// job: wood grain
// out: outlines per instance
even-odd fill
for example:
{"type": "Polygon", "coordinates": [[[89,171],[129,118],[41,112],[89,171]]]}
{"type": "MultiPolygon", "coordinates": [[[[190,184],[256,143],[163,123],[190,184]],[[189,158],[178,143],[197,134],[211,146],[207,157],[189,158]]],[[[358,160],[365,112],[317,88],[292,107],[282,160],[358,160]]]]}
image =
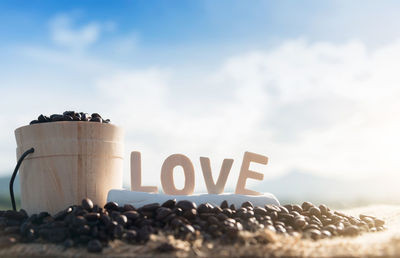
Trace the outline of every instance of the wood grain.
{"type": "Polygon", "coordinates": [[[79,203],[83,198],[88,197],[100,205],[105,205],[108,189],[122,189],[123,147],[123,130],[115,125],[90,122],[74,122],[68,121],[37,124],[21,127],[15,130],[15,135],[17,143],[17,159],[26,150],[33,147],[36,151],[27,157],[20,168],[21,198],[21,207],[30,214],[46,210],[50,213],[54,213],[70,205],[79,203]]]}

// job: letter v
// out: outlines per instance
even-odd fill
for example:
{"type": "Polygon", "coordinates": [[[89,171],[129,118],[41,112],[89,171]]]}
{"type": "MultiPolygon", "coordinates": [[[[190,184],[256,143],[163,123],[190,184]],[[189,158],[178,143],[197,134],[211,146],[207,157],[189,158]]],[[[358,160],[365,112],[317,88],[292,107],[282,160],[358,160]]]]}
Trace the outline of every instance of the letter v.
{"type": "Polygon", "coordinates": [[[223,192],[229,174],[234,160],[232,159],[224,159],[217,182],[215,185],[212,175],[212,173],[210,163],[210,159],[206,157],[200,157],[200,161],[202,170],[206,185],[208,193],[213,194],[219,194],[223,192]]]}

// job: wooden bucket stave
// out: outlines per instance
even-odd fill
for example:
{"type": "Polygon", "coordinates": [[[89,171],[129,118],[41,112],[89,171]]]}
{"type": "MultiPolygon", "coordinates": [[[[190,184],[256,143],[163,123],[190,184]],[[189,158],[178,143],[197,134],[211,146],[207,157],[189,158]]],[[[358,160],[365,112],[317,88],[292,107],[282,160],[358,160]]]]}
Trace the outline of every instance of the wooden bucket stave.
{"type": "Polygon", "coordinates": [[[92,199],[95,204],[105,205],[108,191],[115,188],[122,189],[123,151],[123,130],[115,125],[90,122],[74,122],[68,121],[37,124],[21,127],[15,130],[17,145],[17,159],[29,148],[35,148],[35,152],[27,157],[22,164],[20,170],[21,198],[21,207],[31,214],[45,210],[53,214],[69,205],[79,204],[83,198],[88,197],[92,199]]]}

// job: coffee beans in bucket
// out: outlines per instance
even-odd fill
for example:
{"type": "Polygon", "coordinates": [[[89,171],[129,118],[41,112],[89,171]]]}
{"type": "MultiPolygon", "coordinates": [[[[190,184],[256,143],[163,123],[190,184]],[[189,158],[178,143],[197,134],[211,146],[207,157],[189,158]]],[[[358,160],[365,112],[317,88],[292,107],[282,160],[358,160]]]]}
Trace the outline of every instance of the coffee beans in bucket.
{"type": "MultiPolygon", "coordinates": [[[[29,216],[24,210],[16,211],[9,210],[0,212],[0,248],[20,242],[26,243],[33,242],[43,243],[47,242],[60,244],[67,248],[79,246],[85,246],[89,252],[100,252],[111,241],[118,239],[130,244],[141,244],[147,242],[152,234],[172,235],[176,238],[191,241],[201,238],[206,241],[216,240],[227,244],[241,242],[242,232],[256,232],[262,230],[267,230],[283,235],[301,234],[305,238],[316,240],[326,238],[346,236],[356,236],[362,233],[381,231],[385,229],[385,222],[378,218],[362,214],[358,217],[351,216],[332,210],[325,205],[316,206],[309,202],[305,202],[301,205],[293,204],[281,206],[269,205],[254,207],[251,202],[244,202],[240,208],[223,201],[219,206],[205,203],[198,206],[190,201],[184,201],[169,200],[162,204],[155,203],[136,208],[128,204],[121,206],[114,202],[107,203],[103,208],[93,204],[91,200],[85,198],[80,205],[72,205],[52,216],[48,212],[43,212],[29,216]]],[[[163,242],[156,250],[161,251],[172,251],[175,247],[163,242]]]]}
{"type": "Polygon", "coordinates": [[[88,113],[71,111],[66,111],[62,114],[53,114],[49,116],[46,116],[42,114],[39,116],[37,120],[34,120],[29,123],[31,124],[46,123],[50,122],[69,121],[83,121],[90,122],[109,123],[111,119],[104,119],[97,113],[92,113],[90,116],[88,113]]]}

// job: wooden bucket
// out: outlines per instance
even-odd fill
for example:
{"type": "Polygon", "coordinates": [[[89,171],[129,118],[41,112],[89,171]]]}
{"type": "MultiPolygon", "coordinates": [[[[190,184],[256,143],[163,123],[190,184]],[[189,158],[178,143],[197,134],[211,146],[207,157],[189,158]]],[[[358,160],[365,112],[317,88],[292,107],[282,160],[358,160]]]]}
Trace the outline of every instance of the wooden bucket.
{"type": "Polygon", "coordinates": [[[123,178],[123,129],[114,125],[94,122],[65,121],[36,124],[21,127],[15,130],[17,146],[17,159],[27,150],[33,147],[35,152],[26,157],[20,168],[21,200],[21,207],[31,214],[46,211],[53,214],[73,204],[80,204],[83,198],[88,197],[96,204],[103,206],[106,202],[107,194],[110,189],[121,189],[123,178]]]}

